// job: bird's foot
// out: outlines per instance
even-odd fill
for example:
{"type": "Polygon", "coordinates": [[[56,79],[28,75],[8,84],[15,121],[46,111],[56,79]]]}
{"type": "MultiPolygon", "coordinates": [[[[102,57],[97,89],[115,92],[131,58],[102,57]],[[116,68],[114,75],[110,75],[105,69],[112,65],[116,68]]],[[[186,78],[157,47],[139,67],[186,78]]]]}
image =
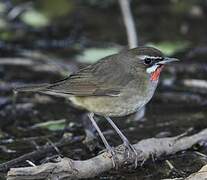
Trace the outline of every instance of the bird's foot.
{"type": "Polygon", "coordinates": [[[123,143],[127,151],[127,158],[130,158],[130,151],[132,154],[132,158],[134,158],[134,167],[136,170],[138,163],[138,154],[136,150],[132,144],[129,144],[131,143],[127,140],[125,140],[124,143],[123,143]]]}
{"type": "Polygon", "coordinates": [[[107,151],[110,155],[111,161],[112,159],[113,168],[115,168],[117,170],[119,166],[117,160],[116,152],[114,151],[114,147],[113,149],[110,145],[108,148],[107,146],[107,151]]]}

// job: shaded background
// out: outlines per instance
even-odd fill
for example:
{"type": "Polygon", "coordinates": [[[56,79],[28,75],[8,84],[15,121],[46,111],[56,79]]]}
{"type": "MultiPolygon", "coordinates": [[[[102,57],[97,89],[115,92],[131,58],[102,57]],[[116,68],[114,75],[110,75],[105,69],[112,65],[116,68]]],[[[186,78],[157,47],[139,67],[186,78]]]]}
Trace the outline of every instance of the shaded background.
{"type": "MultiPolygon", "coordinates": [[[[30,159],[34,164],[40,164],[57,155],[70,157],[74,159],[87,159],[97,154],[104,146],[96,141],[96,146],[84,142],[85,134],[82,122],[83,118],[81,112],[73,109],[65,99],[37,94],[20,94],[15,101],[12,91],[14,87],[24,84],[50,82],[59,80],[82,67],[95,62],[102,57],[118,52],[125,48],[127,44],[127,39],[122,17],[117,0],[39,0],[31,1],[15,0],[0,0],[0,6],[0,131],[0,163],[6,162],[37,149],[42,145],[58,143],[58,150],[53,148],[30,159]],[[65,125],[65,119],[69,124],[65,130],[64,142],[62,142],[62,131],[65,125]]],[[[160,49],[167,55],[179,58],[181,61],[165,68],[161,78],[160,85],[153,100],[147,105],[146,117],[139,122],[133,120],[134,116],[120,118],[116,123],[133,143],[145,138],[174,136],[190,130],[191,134],[207,127],[207,40],[207,26],[206,22],[207,12],[207,0],[190,0],[186,1],[172,0],[162,0],[158,1],[148,0],[132,0],[131,5],[138,33],[139,45],[155,46],[160,49]]],[[[202,165],[206,164],[206,157],[200,156],[198,152],[206,154],[206,142],[202,142],[189,150],[167,157],[155,161],[149,160],[141,167],[136,170],[126,168],[101,175],[98,179],[147,179],[151,180],[178,177],[185,177],[199,169],[202,165]],[[170,160],[176,169],[171,170],[165,161],[170,160]]],[[[118,145],[121,141],[104,121],[100,121],[99,123],[109,141],[114,145],[118,145]]],[[[21,166],[29,166],[25,160],[13,164],[12,167],[21,166]]],[[[0,166],[0,170],[3,180],[7,169],[5,167],[0,166]]]]}

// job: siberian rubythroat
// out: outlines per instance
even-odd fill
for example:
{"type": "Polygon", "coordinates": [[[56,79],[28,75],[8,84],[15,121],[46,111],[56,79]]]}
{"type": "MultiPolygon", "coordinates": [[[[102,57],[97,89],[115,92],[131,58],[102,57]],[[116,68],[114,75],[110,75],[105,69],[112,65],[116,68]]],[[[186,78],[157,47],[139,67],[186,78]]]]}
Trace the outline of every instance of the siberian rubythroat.
{"type": "MultiPolygon", "coordinates": [[[[157,86],[160,73],[165,64],[178,60],[174,58],[165,57],[160,50],[150,47],[139,47],[108,56],[95,63],[80,70],[79,72],[72,74],[64,80],[50,84],[42,84],[16,88],[15,91],[28,91],[37,92],[64,97],[69,99],[76,107],[82,108],[88,111],[88,116],[101,138],[106,148],[111,155],[113,164],[115,165],[114,158],[115,153],[112,147],[108,143],[94,119],[94,114],[102,116],[108,121],[118,134],[123,141],[124,146],[137,156],[137,152],[127,139],[113,122],[110,117],[125,116],[137,111],[149,102],[153,95],[157,86]]],[[[137,161],[135,161],[135,166],[137,166],[137,161]]]]}

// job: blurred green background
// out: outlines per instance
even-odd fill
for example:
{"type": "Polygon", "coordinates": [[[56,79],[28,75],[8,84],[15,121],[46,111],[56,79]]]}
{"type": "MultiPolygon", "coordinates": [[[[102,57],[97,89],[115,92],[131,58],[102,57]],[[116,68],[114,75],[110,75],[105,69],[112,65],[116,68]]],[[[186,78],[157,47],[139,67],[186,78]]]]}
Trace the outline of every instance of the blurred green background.
{"type": "MultiPolygon", "coordinates": [[[[127,46],[127,41],[126,34],[119,6],[117,0],[105,0],[101,1],[97,0],[37,0],[33,1],[23,0],[2,0],[0,3],[0,38],[1,48],[21,48],[32,49],[53,50],[63,56],[67,51],[75,50],[81,52],[83,56],[78,56],[78,59],[82,61],[86,60],[90,62],[108,54],[116,52],[120,50],[120,46],[127,46]]],[[[149,0],[133,0],[131,4],[139,39],[139,45],[153,45],[160,48],[167,54],[171,54],[189,47],[206,44],[206,40],[207,24],[206,26],[207,6],[206,1],[200,0],[161,0],[157,1],[149,0]]]]}

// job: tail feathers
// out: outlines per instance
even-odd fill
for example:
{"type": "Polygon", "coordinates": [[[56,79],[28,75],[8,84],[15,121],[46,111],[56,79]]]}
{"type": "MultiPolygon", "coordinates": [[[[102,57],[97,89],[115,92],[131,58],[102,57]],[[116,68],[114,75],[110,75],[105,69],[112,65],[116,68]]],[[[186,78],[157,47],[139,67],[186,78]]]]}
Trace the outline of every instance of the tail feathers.
{"type": "Polygon", "coordinates": [[[36,84],[32,85],[34,84],[30,85],[24,86],[14,88],[14,92],[36,92],[46,90],[44,89],[48,87],[52,84],[36,84]]]}

